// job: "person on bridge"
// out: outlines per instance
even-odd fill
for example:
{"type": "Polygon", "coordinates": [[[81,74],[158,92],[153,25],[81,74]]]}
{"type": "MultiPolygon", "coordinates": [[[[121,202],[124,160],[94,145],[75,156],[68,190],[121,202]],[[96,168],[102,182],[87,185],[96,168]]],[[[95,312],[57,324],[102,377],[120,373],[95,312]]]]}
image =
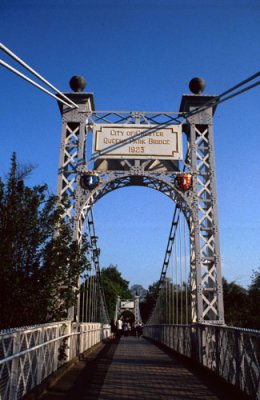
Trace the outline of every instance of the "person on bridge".
{"type": "Polygon", "coordinates": [[[111,338],[114,339],[116,338],[117,329],[116,324],[113,318],[110,323],[111,327],[111,338]]]}
{"type": "Polygon", "coordinates": [[[143,331],[143,326],[141,321],[139,320],[137,320],[136,323],[136,333],[139,339],[142,335],[143,331]]]}
{"type": "Polygon", "coordinates": [[[117,330],[117,337],[120,339],[122,335],[123,331],[123,322],[122,317],[118,319],[116,324],[117,330]]]}
{"type": "Polygon", "coordinates": [[[123,332],[125,337],[128,336],[128,323],[129,322],[125,321],[123,323],[123,332]]]}

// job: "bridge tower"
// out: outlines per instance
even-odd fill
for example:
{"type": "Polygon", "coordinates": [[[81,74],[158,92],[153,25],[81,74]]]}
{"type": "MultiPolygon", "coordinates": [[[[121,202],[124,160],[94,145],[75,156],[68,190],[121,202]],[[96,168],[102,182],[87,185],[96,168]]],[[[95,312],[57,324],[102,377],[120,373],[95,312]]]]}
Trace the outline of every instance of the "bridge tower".
{"type": "Polygon", "coordinates": [[[190,149],[188,161],[191,167],[193,180],[192,211],[190,222],[191,260],[191,280],[192,322],[205,322],[224,323],[223,293],[222,284],[217,205],[215,160],[213,132],[213,115],[216,109],[210,104],[214,104],[215,96],[206,96],[201,94],[204,88],[204,81],[198,78],[194,78],[190,83],[190,89],[195,93],[192,95],[183,95],[180,108],[181,112],[187,113],[186,123],[184,127],[190,149]]]}
{"type": "Polygon", "coordinates": [[[183,95],[179,112],[144,112],[96,111],[93,93],[84,93],[84,80],[78,76],[71,80],[74,93],[66,93],[79,107],[72,110],[59,102],[62,119],[62,131],[58,183],[58,195],[67,197],[68,201],[65,210],[65,218],[73,224],[74,239],[81,241],[88,213],[96,201],[115,189],[136,185],[149,187],[159,191],[172,199],[184,214],[190,230],[190,236],[192,319],[193,323],[213,322],[223,324],[224,318],[217,207],[215,165],[213,135],[213,117],[215,109],[211,103],[216,96],[202,95],[202,81],[194,79],[190,86],[193,94],[183,95]],[[188,190],[183,190],[183,182],[188,177],[191,184],[188,190]],[[112,136],[119,131],[124,139],[115,141],[112,136]],[[186,149],[186,156],[182,156],[182,148],[186,149]],[[92,152],[90,140],[92,136],[92,152]]]}
{"type": "Polygon", "coordinates": [[[117,300],[115,314],[114,320],[117,321],[117,320],[121,314],[125,311],[130,311],[133,315],[135,320],[143,321],[142,320],[140,312],[140,296],[135,295],[134,300],[130,299],[121,299],[118,295],[117,300]]]}

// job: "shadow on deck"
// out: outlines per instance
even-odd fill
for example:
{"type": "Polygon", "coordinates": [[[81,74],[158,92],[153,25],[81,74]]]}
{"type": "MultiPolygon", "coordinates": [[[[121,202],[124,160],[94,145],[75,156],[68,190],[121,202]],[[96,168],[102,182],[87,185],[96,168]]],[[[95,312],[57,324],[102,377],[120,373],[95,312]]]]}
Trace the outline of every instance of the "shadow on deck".
{"type": "Polygon", "coordinates": [[[127,337],[120,340],[111,340],[96,347],[95,351],[89,352],[82,356],[81,360],[73,366],[59,379],[41,394],[37,389],[23,399],[60,400],[73,400],[78,399],[83,400],[145,400],[171,399],[178,400],[198,399],[208,400],[229,399],[233,398],[240,399],[249,399],[241,395],[228,385],[223,383],[211,373],[207,373],[200,369],[191,368],[189,364],[175,354],[143,338],[127,337]]]}

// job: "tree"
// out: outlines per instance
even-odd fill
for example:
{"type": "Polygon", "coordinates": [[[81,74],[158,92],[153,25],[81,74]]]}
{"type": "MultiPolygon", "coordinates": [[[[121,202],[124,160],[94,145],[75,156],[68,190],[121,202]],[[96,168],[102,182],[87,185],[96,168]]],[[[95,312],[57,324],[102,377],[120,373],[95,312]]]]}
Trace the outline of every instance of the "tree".
{"type": "Polygon", "coordinates": [[[149,286],[143,302],[140,303],[140,311],[142,318],[143,321],[146,322],[151,314],[155,306],[159,291],[159,281],[157,281],[153,283],[153,284],[149,286]]]}
{"type": "Polygon", "coordinates": [[[144,300],[140,305],[140,308],[143,321],[146,322],[153,311],[154,308],[157,301],[159,301],[160,307],[160,312],[158,316],[160,323],[173,323],[179,324],[190,323],[191,319],[190,290],[190,289],[184,281],[182,285],[173,285],[171,278],[165,278],[164,283],[159,290],[159,281],[154,282],[149,288],[144,300]]]}
{"type": "Polygon", "coordinates": [[[85,243],[81,250],[77,243],[72,241],[72,236],[70,227],[64,223],[62,216],[62,207],[57,207],[57,198],[49,194],[47,185],[38,185],[31,188],[25,185],[24,180],[31,171],[31,167],[18,166],[15,153],[12,155],[10,172],[4,182],[0,177],[0,258],[1,262],[0,269],[0,313],[1,317],[0,328],[6,328],[43,322],[60,319],[66,316],[66,308],[75,301],[76,293],[74,289],[77,285],[77,279],[85,263],[85,243]],[[66,287],[65,296],[61,296],[61,287],[66,287]]]}
{"type": "Polygon", "coordinates": [[[237,284],[233,281],[229,283],[224,277],[223,279],[223,293],[224,303],[225,321],[227,325],[241,327],[248,327],[248,319],[249,311],[248,307],[249,305],[248,298],[248,294],[246,289],[237,284]]]}
{"type": "Polygon", "coordinates": [[[249,321],[249,328],[254,329],[260,330],[260,268],[258,268],[258,271],[253,270],[253,274],[251,277],[251,284],[250,284],[248,292],[250,308],[249,321]]]}
{"type": "Polygon", "coordinates": [[[131,299],[132,297],[131,293],[128,287],[129,282],[122,278],[122,274],[118,271],[117,266],[109,265],[109,267],[101,269],[101,283],[103,287],[104,293],[105,298],[109,316],[111,320],[114,316],[117,299],[118,296],[123,299],[131,299]]]}

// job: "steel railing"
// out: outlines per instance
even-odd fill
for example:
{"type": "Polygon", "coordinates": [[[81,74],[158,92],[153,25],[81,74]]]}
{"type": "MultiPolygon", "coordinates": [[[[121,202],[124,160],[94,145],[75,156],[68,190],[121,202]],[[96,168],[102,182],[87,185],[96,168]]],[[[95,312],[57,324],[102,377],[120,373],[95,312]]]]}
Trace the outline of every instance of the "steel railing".
{"type": "Polygon", "coordinates": [[[71,360],[101,341],[110,335],[110,325],[98,323],[83,323],[77,324],[70,321],[64,321],[60,322],[23,328],[14,329],[0,332],[0,400],[18,400],[52,373],[65,363],[71,360]]]}
{"type": "Polygon", "coordinates": [[[144,336],[163,344],[177,352],[187,357],[194,359],[194,361],[211,370],[243,392],[255,399],[260,400],[260,331],[216,325],[208,325],[204,324],[192,325],[165,325],[148,325],[144,327],[144,336]]]}

